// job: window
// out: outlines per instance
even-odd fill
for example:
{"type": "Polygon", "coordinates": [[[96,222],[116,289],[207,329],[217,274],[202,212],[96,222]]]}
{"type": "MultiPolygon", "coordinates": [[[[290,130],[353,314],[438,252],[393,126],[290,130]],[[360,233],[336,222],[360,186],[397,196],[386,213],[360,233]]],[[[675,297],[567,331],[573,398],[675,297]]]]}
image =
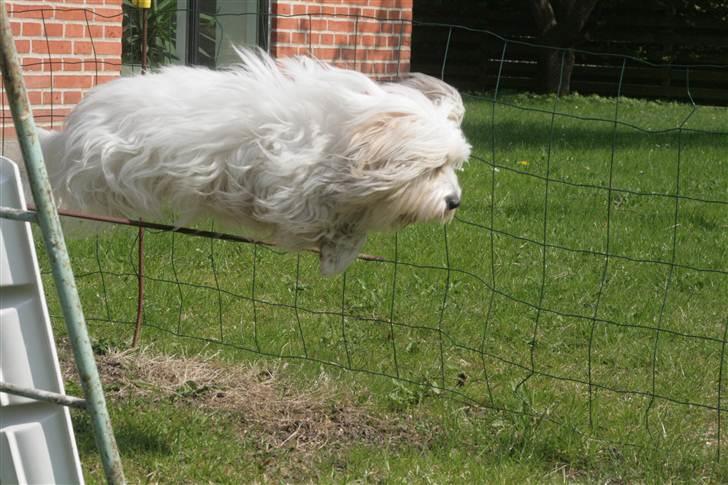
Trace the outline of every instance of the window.
{"type": "Polygon", "coordinates": [[[234,51],[233,46],[267,46],[268,1],[264,0],[178,0],[177,10],[176,55],[179,61],[187,64],[204,65],[212,68],[236,62],[238,58],[234,51]]]}
{"type": "Polygon", "coordinates": [[[171,63],[203,65],[213,68],[236,62],[237,57],[232,46],[260,46],[267,49],[269,44],[269,0],[156,0],[150,9],[140,10],[128,0],[123,3],[124,21],[122,74],[138,73],[141,69],[143,40],[145,36],[144,27],[146,23],[147,53],[147,65],[152,68],[171,63]]]}

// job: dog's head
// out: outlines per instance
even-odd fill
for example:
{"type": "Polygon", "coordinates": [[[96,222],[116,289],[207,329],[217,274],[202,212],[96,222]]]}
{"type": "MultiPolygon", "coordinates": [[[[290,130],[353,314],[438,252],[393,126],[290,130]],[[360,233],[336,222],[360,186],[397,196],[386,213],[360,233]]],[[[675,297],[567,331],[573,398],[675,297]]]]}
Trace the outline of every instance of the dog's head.
{"type": "Polygon", "coordinates": [[[461,130],[464,109],[462,101],[456,90],[443,82],[425,75],[415,75],[400,83],[382,85],[382,91],[376,103],[357,117],[351,124],[346,157],[351,158],[351,182],[346,189],[350,200],[356,200],[365,209],[364,224],[370,229],[380,230],[397,229],[413,223],[434,221],[450,222],[460,204],[462,195],[456,172],[462,168],[470,153],[470,147],[461,130]]]}

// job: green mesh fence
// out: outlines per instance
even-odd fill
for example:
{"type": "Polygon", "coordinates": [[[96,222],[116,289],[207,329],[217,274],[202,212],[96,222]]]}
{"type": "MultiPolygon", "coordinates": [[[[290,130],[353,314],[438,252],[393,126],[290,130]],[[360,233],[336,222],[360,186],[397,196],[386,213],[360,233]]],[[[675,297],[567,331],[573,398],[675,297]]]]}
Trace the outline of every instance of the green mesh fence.
{"type": "MultiPolygon", "coordinates": [[[[725,109],[693,103],[689,78],[701,66],[672,66],[685,72],[686,85],[684,102],[648,102],[622,97],[632,68],[661,70],[665,67],[622,56],[614,69],[614,98],[519,94],[509,88],[510,49],[529,45],[468,28],[501,45],[491,62],[497,69],[495,85],[464,94],[467,111],[464,128],[475,150],[461,177],[465,202],[450,226],[417,226],[392,234],[373,235],[364,250],[375,257],[356,262],[344,276],[321,279],[316,254],[287,254],[265,245],[243,243],[204,226],[195,234],[148,228],[145,239],[145,290],[142,343],[166,350],[215,349],[232,358],[276,357],[342,369],[394,386],[411,404],[438,397],[453,399],[472,409],[488,409],[529,419],[536,429],[545,421],[606,442],[630,446],[679,444],[721,461],[725,351],[728,328],[728,140],[725,109]]],[[[98,341],[126,345],[132,334],[137,309],[137,230],[119,226],[72,240],[70,245],[87,318],[98,341]]],[[[466,27],[430,24],[448,31],[440,72],[446,81],[455,49],[450,40],[466,27]]],[[[604,54],[580,52],[583,61],[604,54]]]]}

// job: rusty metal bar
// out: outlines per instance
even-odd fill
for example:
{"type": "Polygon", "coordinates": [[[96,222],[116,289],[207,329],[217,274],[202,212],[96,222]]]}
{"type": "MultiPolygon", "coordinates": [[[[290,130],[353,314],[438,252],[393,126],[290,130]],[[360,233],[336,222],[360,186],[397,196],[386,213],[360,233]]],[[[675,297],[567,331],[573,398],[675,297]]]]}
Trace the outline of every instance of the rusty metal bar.
{"type": "MultiPolygon", "coordinates": [[[[90,221],[114,224],[170,232],[176,232],[182,234],[198,237],[212,238],[221,240],[275,247],[273,243],[265,241],[256,240],[233,234],[191,228],[131,219],[120,217],[106,216],[90,214],[77,211],[62,209],[58,209],[57,213],[61,216],[90,221]]],[[[384,257],[360,253],[357,259],[368,261],[383,261],[384,257]]],[[[318,249],[310,248],[305,251],[319,253],[318,249]]],[[[36,208],[30,203],[28,206],[30,211],[36,208]]]]}
{"type": "Polygon", "coordinates": [[[144,241],[145,229],[141,225],[138,229],[138,260],[137,283],[137,308],[135,328],[132,341],[132,347],[137,347],[140,340],[143,320],[144,306],[144,291],[145,287],[144,272],[145,272],[144,265],[144,241]]]}

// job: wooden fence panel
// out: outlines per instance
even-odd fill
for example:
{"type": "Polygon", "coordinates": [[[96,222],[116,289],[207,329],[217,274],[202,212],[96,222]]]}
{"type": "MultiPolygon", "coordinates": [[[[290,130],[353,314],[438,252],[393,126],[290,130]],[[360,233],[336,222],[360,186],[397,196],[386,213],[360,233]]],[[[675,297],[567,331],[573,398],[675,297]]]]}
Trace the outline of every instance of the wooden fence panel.
{"type": "MultiPolygon", "coordinates": [[[[572,90],[585,94],[616,95],[621,66],[627,56],[622,94],[637,97],[689,100],[688,91],[698,103],[728,105],[728,1],[724,11],[680,10],[680,1],[666,2],[647,0],[639,3],[622,0],[604,0],[590,19],[586,37],[577,47],[576,63],[572,78],[572,90]]],[[[444,73],[445,80],[462,89],[484,91],[494,89],[499,68],[502,62],[501,88],[518,90],[535,90],[537,85],[538,39],[533,36],[534,27],[525,3],[494,0],[466,0],[432,1],[415,2],[412,53],[412,70],[439,76],[444,73]],[[505,57],[501,59],[505,41],[506,45],[505,57]]]]}

